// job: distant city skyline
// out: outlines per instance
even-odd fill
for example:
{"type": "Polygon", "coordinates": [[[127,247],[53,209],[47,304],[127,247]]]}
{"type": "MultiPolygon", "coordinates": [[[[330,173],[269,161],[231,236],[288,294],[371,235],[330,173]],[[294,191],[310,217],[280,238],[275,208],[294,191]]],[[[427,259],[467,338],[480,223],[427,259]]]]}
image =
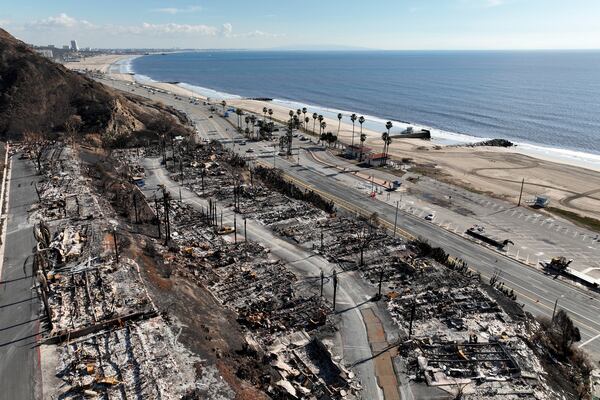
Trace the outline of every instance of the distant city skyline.
{"type": "Polygon", "coordinates": [[[170,0],[81,2],[59,0],[51,2],[36,0],[25,3],[11,2],[0,8],[0,26],[22,40],[41,46],[51,44],[58,46],[77,40],[79,47],[106,48],[242,48],[256,49],[287,48],[302,49],[357,48],[391,50],[488,50],[511,49],[600,49],[600,23],[596,20],[600,12],[600,1],[592,0],[430,0],[384,0],[368,3],[357,0],[348,0],[342,3],[307,0],[300,5],[273,0],[253,1],[231,0],[227,2],[170,0]]]}

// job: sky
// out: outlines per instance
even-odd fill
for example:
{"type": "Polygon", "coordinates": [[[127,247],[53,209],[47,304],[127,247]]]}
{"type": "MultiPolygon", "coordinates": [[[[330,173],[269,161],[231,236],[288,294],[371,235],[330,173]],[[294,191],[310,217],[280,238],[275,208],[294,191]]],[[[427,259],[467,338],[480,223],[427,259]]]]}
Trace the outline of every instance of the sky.
{"type": "Polygon", "coordinates": [[[357,48],[392,50],[484,50],[507,49],[600,49],[600,0],[307,0],[295,2],[287,0],[99,0],[37,0],[15,1],[7,0],[0,6],[0,26],[22,40],[37,45],[63,45],[75,38],[80,47],[105,48],[243,48],[259,49],[286,48],[328,49],[357,48]]]}

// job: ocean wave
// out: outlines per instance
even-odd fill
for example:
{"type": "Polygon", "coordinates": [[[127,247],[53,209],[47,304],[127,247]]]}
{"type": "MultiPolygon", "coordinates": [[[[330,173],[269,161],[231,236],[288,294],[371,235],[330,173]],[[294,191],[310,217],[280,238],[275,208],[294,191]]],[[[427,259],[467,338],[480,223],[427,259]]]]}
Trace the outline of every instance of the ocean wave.
{"type": "Polygon", "coordinates": [[[242,99],[243,97],[238,95],[222,92],[216,90],[195,85],[193,85],[186,83],[182,82],[177,85],[186,89],[203,96],[208,98],[220,100],[237,99],[242,99]]]}
{"type": "Polygon", "coordinates": [[[128,74],[135,74],[133,67],[133,61],[137,58],[141,57],[141,55],[135,55],[122,59],[118,61],[111,66],[111,73],[128,74]]]}

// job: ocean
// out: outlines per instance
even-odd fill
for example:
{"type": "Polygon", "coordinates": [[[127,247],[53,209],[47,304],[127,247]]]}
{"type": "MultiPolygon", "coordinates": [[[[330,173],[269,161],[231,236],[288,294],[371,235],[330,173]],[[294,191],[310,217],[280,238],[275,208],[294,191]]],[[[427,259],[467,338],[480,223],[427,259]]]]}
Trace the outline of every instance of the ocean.
{"type": "Polygon", "coordinates": [[[137,74],[139,79],[176,82],[199,93],[216,98],[247,97],[271,98],[294,109],[306,105],[309,110],[333,115],[340,111],[347,115],[353,112],[368,118],[365,127],[382,130],[386,120],[394,121],[396,130],[404,129],[406,123],[431,128],[434,139],[444,143],[465,143],[490,138],[507,138],[524,147],[551,154],[598,162],[600,154],[600,51],[430,51],[424,52],[380,51],[332,52],[203,51],[138,57],[121,67],[137,74]]]}

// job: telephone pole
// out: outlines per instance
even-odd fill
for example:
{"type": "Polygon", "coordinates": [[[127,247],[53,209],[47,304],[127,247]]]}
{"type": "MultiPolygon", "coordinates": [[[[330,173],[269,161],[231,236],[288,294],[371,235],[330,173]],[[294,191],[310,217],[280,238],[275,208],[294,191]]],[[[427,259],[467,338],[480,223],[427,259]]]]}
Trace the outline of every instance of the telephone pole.
{"type": "Polygon", "coordinates": [[[518,206],[522,205],[521,204],[522,197],[524,185],[524,180],[525,180],[523,177],[522,182],[520,192],[518,203],[518,206]]]}
{"type": "Polygon", "coordinates": [[[333,274],[333,310],[335,313],[336,305],[337,286],[338,284],[337,273],[334,269],[333,274]]]}
{"type": "Polygon", "coordinates": [[[394,227],[393,236],[396,237],[397,222],[398,214],[399,203],[397,200],[396,203],[395,218],[394,227]]]}

